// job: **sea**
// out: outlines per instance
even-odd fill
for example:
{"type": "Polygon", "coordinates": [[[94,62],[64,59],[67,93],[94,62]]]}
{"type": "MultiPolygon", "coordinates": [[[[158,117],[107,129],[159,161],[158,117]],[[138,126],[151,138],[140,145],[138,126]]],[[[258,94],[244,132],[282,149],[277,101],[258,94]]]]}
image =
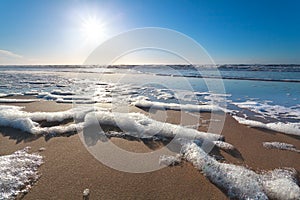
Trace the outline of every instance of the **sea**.
{"type": "MultiPolygon", "coordinates": [[[[101,66],[94,65],[66,66],[33,66],[0,66],[0,103],[6,105],[0,105],[0,126],[7,126],[19,129],[29,133],[47,136],[54,134],[58,135],[79,130],[88,130],[84,138],[87,148],[92,148],[101,139],[102,130],[96,129],[90,129],[94,123],[108,125],[119,126],[121,131],[106,131],[104,135],[123,137],[128,136],[155,140],[179,136],[175,141],[182,145],[180,153],[175,156],[163,155],[153,161],[148,154],[143,161],[134,162],[119,151],[112,151],[109,147],[107,153],[104,148],[99,151],[99,155],[111,155],[97,157],[98,153],[93,156],[112,168],[128,172],[140,173],[160,169],[162,164],[171,165],[184,159],[190,162],[204,174],[214,185],[225,190],[229,198],[236,199],[300,199],[300,191],[296,176],[296,170],[290,168],[276,169],[269,171],[256,172],[243,166],[220,162],[205,152],[205,145],[200,146],[204,139],[227,151],[236,149],[231,144],[221,141],[222,137],[212,132],[207,132],[196,131],[197,127],[187,127],[156,121],[140,113],[130,113],[112,112],[104,107],[100,107],[93,113],[94,105],[104,105],[108,103],[121,108],[132,105],[146,109],[177,110],[192,114],[206,112],[226,113],[234,118],[240,123],[249,126],[272,130],[297,137],[300,137],[300,66],[296,65],[220,65],[216,66],[208,65],[135,65],[101,66]],[[9,103],[28,103],[40,100],[53,101],[59,103],[67,103],[75,105],[72,109],[60,112],[39,112],[31,113],[23,111],[21,106],[10,106],[9,103]],[[80,119],[76,126],[69,124],[56,125],[49,127],[40,126],[39,122],[43,121],[52,122],[60,122],[69,118],[80,119]],[[122,158],[121,161],[126,163],[121,165],[112,158],[122,158]],[[76,110],[77,105],[93,105],[87,108],[80,107],[76,110]],[[139,167],[138,163],[142,163],[142,171],[139,167]],[[111,163],[118,163],[116,167],[111,163]]],[[[43,157],[35,153],[30,153],[27,147],[10,155],[0,155],[0,199],[13,199],[21,193],[27,193],[34,183],[39,177],[38,168],[43,162],[43,157]]],[[[299,152],[292,144],[273,142],[263,142],[265,148],[274,148],[299,152]]],[[[152,156],[160,156],[151,152],[152,156]]]]}
{"type": "Polygon", "coordinates": [[[300,65],[267,65],[255,64],[251,65],[241,64],[233,65],[122,65],[107,66],[89,65],[58,65],[52,66],[48,65],[36,66],[0,66],[0,103],[19,101],[12,96],[21,95],[32,95],[45,100],[61,103],[80,103],[84,104],[103,103],[117,103],[138,105],[145,108],[150,105],[155,107],[171,109],[175,107],[195,111],[192,106],[205,105],[213,105],[230,114],[241,123],[251,126],[269,129],[289,134],[300,135],[300,65]]]}

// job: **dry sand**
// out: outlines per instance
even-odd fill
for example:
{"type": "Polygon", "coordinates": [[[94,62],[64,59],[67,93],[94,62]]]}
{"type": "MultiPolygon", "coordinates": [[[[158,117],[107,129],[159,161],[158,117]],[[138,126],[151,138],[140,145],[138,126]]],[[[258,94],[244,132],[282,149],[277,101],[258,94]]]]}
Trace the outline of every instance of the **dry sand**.
{"type": "MultiPolygon", "coordinates": [[[[138,174],[127,173],[114,170],[102,164],[91,155],[85,148],[81,142],[78,135],[74,135],[67,137],[56,137],[46,141],[44,137],[37,138],[23,132],[10,128],[0,127],[0,155],[10,154],[27,146],[32,146],[32,152],[36,152],[42,147],[46,147],[45,151],[39,153],[44,156],[44,164],[40,167],[41,177],[28,194],[25,195],[24,199],[81,199],[83,190],[88,187],[91,192],[91,199],[227,199],[223,192],[211,183],[198,171],[190,163],[184,163],[178,166],[164,168],[158,171],[146,173],[138,174]]],[[[236,122],[231,116],[226,115],[226,119],[222,133],[225,137],[226,142],[233,144],[238,151],[229,153],[222,151],[218,152],[225,158],[224,162],[246,165],[255,170],[262,170],[273,169],[279,167],[292,167],[300,171],[300,153],[271,149],[273,150],[266,149],[262,146],[262,142],[269,141],[276,141],[294,144],[300,150],[300,142],[299,138],[264,130],[249,128],[236,122]]],[[[162,111],[155,111],[151,116],[159,120],[173,123],[194,124],[198,120],[188,114],[175,111],[169,111],[162,117],[162,111]]],[[[36,111],[51,111],[66,110],[73,106],[69,104],[58,104],[54,102],[42,102],[10,104],[11,105],[20,105],[25,106],[25,110],[33,112],[36,111]]],[[[130,151],[143,152],[152,150],[141,142],[114,138],[112,141],[120,147],[130,151]]],[[[210,117],[207,113],[201,114],[202,130],[208,129],[205,125],[210,117]]],[[[135,107],[133,111],[146,112],[135,107]]]]}

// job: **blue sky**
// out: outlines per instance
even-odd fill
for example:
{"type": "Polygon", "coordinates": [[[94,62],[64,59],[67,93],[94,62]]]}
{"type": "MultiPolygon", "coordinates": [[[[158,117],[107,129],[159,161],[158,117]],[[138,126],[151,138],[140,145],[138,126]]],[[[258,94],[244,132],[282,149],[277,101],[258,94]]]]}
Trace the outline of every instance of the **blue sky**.
{"type": "Polygon", "coordinates": [[[151,0],[129,1],[111,1],[47,0],[0,0],[0,64],[81,64],[90,53],[102,42],[120,33],[134,28],[149,27],[161,27],[176,30],[192,38],[204,47],[216,63],[300,63],[300,1],[280,1],[257,0],[249,1],[215,0],[199,1],[151,0]]]}

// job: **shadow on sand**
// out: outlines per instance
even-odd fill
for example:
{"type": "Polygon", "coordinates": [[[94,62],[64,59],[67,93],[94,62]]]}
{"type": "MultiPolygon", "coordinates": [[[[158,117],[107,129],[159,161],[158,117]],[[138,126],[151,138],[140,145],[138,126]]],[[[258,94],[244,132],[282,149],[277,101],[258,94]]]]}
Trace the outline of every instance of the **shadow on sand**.
{"type": "Polygon", "coordinates": [[[9,139],[14,140],[16,141],[16,145],[17,144],[21,142],[30,142],[40,138],[41,137],[43,136],[39,135],[35,135],[25,132],[19,130],[14,128],[8,127],[0,127],[0,134],[1,134],[5,137],[9,137],[9,139]]]}
{"type": "Polygon", "coordinates": [[[299,136],[297,135],[287,134],[279,132],[273,131],[268,129],[257,127],[250,127],[258,130],[259,130],[265,133],[271,134],[273,135],[282,134],[289,137],[299,140],[300,140],[300,134],[299,136]]]}

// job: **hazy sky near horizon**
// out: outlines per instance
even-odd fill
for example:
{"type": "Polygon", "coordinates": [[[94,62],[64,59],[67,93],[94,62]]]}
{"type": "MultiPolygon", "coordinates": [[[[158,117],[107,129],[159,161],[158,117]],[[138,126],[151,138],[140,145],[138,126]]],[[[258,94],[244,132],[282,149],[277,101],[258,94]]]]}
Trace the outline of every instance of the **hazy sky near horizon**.
{"type": "MultiPolygon", "coordinates": [[[[182,0],[132,0],[128,1],[114,0],[110,1],[52,0],[0,0],[0,64],[82,64],[90,53],[99,45],[106,40],[118,34],[135,28],[150,27],[161,27],[175,30],[192,38],[204,48],[216,63],[293,63],[300,64],[300,0],[280,0],[276,1],[262,0],[245,1],[221,0],[194,1],[182,0]]],[[[139,63],[143,61],[140,55],[139,63]]],[[[149,56],[155,60],[155,56],[149,56]]],[[[165,62],[169,62],[167,56],[165,62]]]]}

